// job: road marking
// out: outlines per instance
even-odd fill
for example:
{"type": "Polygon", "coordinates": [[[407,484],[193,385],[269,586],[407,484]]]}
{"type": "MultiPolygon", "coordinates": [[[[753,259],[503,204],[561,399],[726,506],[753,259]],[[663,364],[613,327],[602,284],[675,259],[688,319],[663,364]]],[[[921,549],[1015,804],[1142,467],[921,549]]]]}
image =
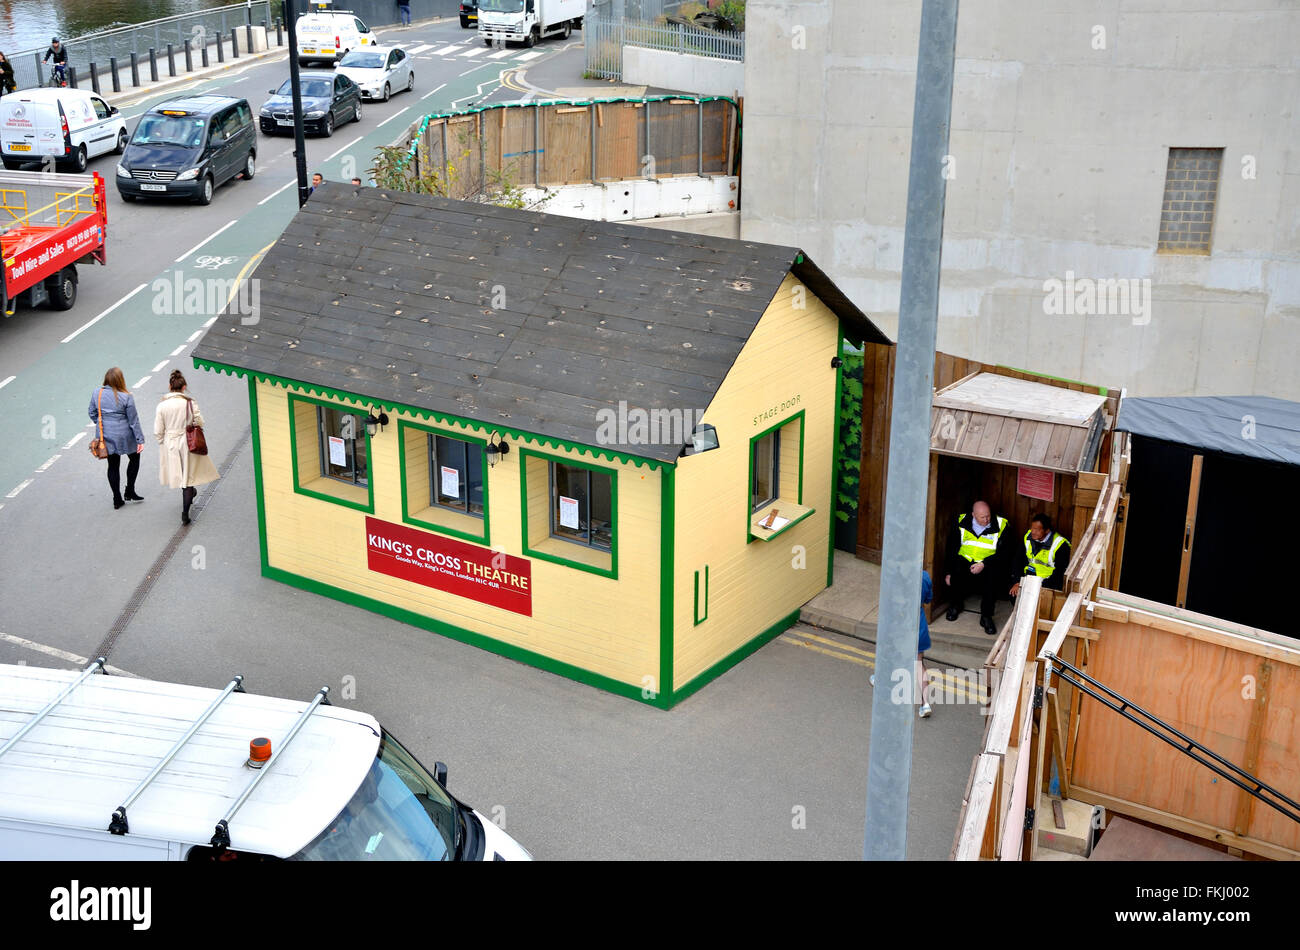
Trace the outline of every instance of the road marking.
{"type": "Polygon", "coordinates": [[[431,96],[445,87],[446,83],[444,83],[422,96],[420,101],[431,96]]]}
{"type": "Polygon", "coordinates": [[[475,92],[459,99],[453,100],[451,104],[454,109],[457,103],[463,100],[469,100],[477,97],[481,97],[483,93],[483,87],[493,82],[500,82],[501,78],[504,73],[499,73],[496,79],[489,79],[478,84],[475,92]]]}
{"type": "MultiPolygon", "coordinates": [[[[787,643],[800,646],[813,651],[875,669],[874,655],[866,651],[803,631],[792,631],[778,638],[787,643]],[[830,649],[796,638],[805,637],[834,646],[839,649],[830,649]],[[865,657],[873,657],[870,661],[839,650],[847,650],[865,657]]],[[[983,695],[984,690],[978,686],[973,692],[968,681],[939,670],[932,661],[926,664],[927,679],[937,686],[941,684],[954,693],[960,693],[974,702],[987,702],[987,696],[983,695]]]]}
{"type": "Polygon", "coordinates": [[[258,202],[259,206],[268,202],[282,192],[291,187],[297,184],[297,179],[295,178],[263,199],[258,202]]]}
{"type": "Polygon", "coordinates": [[[533,52],[524,53],[517,57],[517,61],[521,62],[530,60],[544,55],[544,51],[531,51],[533,52]]]}
{"type": "Polygon", "coordinates": [[[87,323],[62,340],[61,343],[68,343],[85,330],[96,323],[115,309],[131,297],[145,288],[148,284],[142,283],[87,323]]]}
{"type": "MultiPolygon", "coordinates": [[[[197,330],[187,338],[186,343],[187,345],[195,341],[203,332],[203,328],[199,328],[201,329],[197,330]]],[[[206,328],[207,324],[204,325],[206,328]]]]}
{"type": "Polygon", "coordinates": [[[779,639],[784,642],[795,645],[826,655],[861,665],[874,670],[875,666],[874,662],[850,655],[827,649],[792,637],[788,635],[783,635],[779,639]]]}
{"type": "Polygon", "coordinates": [[[188,344],[183,344],[175,349],[169,356],[173,357],[180,355],[186,348],[188,344]]]}
{"type": "Polygon", "coordinates": [[[327,157],[326,161],[332,160],[332,159],[361,141],[364,136],[357,136],[357,137],[332,153],[327,157]]]}
{"type": "Polygon", "coordinates": [[[168,364],[169,360],[164,360],[157,365],[153,368],[152,373],[157,373],[164,368],[168,364]]]}
{"type": "Polygon", "coordinates": [[[480,55],[486,51],[487,47],[485,46],[478,46],[467,49],[459,54],[461,57],[468,58],[480,55]]]}
{"type": "Polygon", "coordinates": [[[433,55],[442,56],[457,52],[461,48],[459,44],[452,44],[433,51],[433,55]]]}
{"type": "MultiPolygon", "coordinates": [[[[83,668],[91,662],[89,658],[83,657],[76,654],[10,634],[0,632],[0,639],[11,644],[77,664],[83,668]]],[[[105,671],[117,675],[133,678],[141,678],[137,674],[133,674],[109,664],[105,664],[105,671]]]]}
{"type": "Polygon", "coordinates": [[[78,443],[83,438],[87,436],[87,432],[83,430],[75,436],[64,445],[65,450],[70,449],[78,443]]]}
{"type": "Polygon", "coordinates": [[[408,111],[410,107],[406,107],[393,115],[377,124],[376,128],[380,127],[390,121],[398,117],[408,111]]]}
{"type": "Polygon", "coordinates": [[[135,383],[131,388],[134,389],[140,389],[146,383],[151,379],[151,375],[147,375],[135,383]]]}
{"type": "MultiPolygon", "coordinates": [[[[203,324],[203,328],[208,328],[216,322],[217,318],[214,316],[208,320],[203,324]]],[[[238,281],[240,277],[236,277],[236,281],[238,281]]]]}
{"type": "Polygon", "coordinates": [[[509,49],[504,49],[490,54],[485,58],[492,59],[499,59],[510,55],[516,51],[509,49]]]}
{"type": "Polygon", "coordinates": [[[179,263],[211,241],[230,227],[236,224],[238,220],[233,220],[210,235],[197,245],[176,259],[174,263],[179,263]]]}
{"type": "Polygon", "coordinates": [[[2,388],[14,380],[17,376],[12,375],[0,382],[0,388],[2,388]]]}
{"type": "Polygon", "coordinates": [[[61,454],[56,454],[36,469],[36,473],[43,473],[56,461],[61,457],[61,454]]]}
{"type": "Polygon", "coordinates": [[[32,483],[33,479],[30,478],[20,483],[15,489],[8,493],[6,497],[11,499],[17,496],[25,488],[32,483]]]}
{"type": "Polygon", "coordinates": [[[421,53],[426,52],[434,47],[430,44],[422,44],[422,45],[406,50],[407,54],[412,56],[421,53]]]}
{"type": "Polygon", "coordinates": [[[841,643],[838,641],[816,635],[803,630],[796,630],[793,635],[816,641],[841,650],[851,652],[871,659],[875,659],[875,653],[841,643]]]}

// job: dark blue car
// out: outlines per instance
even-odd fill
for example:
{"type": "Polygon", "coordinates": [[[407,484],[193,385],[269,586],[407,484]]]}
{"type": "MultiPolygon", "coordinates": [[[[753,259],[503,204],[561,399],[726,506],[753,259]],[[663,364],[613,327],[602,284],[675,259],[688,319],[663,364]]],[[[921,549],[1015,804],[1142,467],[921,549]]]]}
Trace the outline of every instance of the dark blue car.
{"type": "MultiPolygon", "coordinates": [[[[360,121],[362,114],[361,94],[358,86],[345,76],[331,73],[309,73],[300,76],[300,91],[305,131],[329,137],[336,127],[349,121],[360,121]]],[[[292,80],[286,80],[260,108],[260,125],[263,133],[270,134],[280,131],[292,134],[293,129],[292,80]]]]}

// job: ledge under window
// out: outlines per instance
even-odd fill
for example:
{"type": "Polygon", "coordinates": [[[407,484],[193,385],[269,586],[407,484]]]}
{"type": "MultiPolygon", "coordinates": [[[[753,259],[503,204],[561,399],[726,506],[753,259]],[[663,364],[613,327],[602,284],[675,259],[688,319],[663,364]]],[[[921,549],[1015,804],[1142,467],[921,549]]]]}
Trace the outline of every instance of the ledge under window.
{"type": "Polygon", "coordinates": [[[579,544],[552,536],[542,539],[526,548],[525,553],[538,558],[588,571],[611,578],[616,577],[613,566],[613,557],[611,552],[596,547],[579,544]]]}
{"type": "Polygon", "coordinates": [[[815,509],[784,500],[778,500],[762,507],[751,515],[749,534],[751,540],[769,541],[787,531],[803,520],[815,513],[815,509]],[[785,520],[784,524],[772,529],[760,526],[760,522],[764,521],[774,509],[778,512],[777,517],[785,520]]]}
{"type": "Polygon", "coordinates": [[[420,510],[410,513],[406,519],[409,523],[470,541],[486,545],[488,544],[486,523],[484,518],[474,516],[442,506],[428,506],[420,510]]]}
{"type": "Polygon", "coordinates": [[[374,513],[369,488],[344,482],[338,479],[322,476],[318,476],[294,487],[297,493],[323,500],[338,503],[364,511],[374,513]]]}

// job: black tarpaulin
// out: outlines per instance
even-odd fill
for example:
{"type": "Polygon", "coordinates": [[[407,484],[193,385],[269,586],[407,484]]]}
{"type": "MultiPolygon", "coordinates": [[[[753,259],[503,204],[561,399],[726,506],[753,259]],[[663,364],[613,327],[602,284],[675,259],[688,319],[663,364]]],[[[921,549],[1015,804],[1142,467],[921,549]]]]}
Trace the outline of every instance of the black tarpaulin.
{"type": "Polygon", "coordinates": [[[1203,397],[1124,398],[1116,429],[1151,438],[1204,450],[1293,465],[1300,465],[1300,402],[1260,396],[1209,396],[1203,397]]]}

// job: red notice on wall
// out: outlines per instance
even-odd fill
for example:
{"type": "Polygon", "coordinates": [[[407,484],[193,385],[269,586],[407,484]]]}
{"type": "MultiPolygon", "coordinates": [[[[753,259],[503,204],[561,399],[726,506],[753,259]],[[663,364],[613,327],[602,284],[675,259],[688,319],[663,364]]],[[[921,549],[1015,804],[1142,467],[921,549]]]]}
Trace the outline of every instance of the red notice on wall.
{"type": "Polygon", "coordinates": [[[531,617],[531,561],[446,537],[367,517],[366,534],[369,570],[423,585],[531,617]]]}
{"type": "Polygon", "coordinates": [[[1054,483],[1055,473],[1049,470],[1023,467],[1018,467],[1017,474],[1017,493],[1029,497],[1046,501],[1054,501],[1054,483]]]}

